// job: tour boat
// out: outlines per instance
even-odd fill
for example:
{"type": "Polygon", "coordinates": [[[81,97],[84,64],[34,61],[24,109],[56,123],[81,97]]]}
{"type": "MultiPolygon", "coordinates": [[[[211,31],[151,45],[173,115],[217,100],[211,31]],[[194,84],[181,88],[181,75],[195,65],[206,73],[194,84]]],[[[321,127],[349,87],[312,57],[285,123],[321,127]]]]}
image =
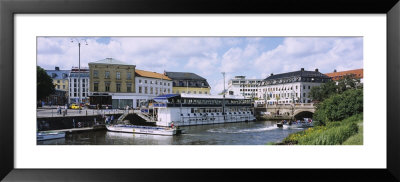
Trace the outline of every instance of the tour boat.
{"type": "Polygon", "coordinates": [[[176,128],[160,127],[148,126],[128,125],[118,124],[116,125],[108,125],[106,126],[109,131],[121,132],[136,133],[146,134],[163,135],[175,135],[177,134],[177,130],[176,128]]]}
{"type": "Polygon", "coordinates": [[[61,138],[65,138],[65,132],[38,132],[37,135],[37,140],[40,141],[45,140],[56,139],[61,138]]]}
{"type": "Polygon", "coordinates": [[[206,95],[196,94],[168,94],[154,98],[153,108],[152,112],[147,113],[158,126],[169,126],[173,125],[178,126],[182,126],[223,123],[252,121],[256,120],[253,114],[253,109],[251,99],[246,99],[241,96],[206,95]]]}

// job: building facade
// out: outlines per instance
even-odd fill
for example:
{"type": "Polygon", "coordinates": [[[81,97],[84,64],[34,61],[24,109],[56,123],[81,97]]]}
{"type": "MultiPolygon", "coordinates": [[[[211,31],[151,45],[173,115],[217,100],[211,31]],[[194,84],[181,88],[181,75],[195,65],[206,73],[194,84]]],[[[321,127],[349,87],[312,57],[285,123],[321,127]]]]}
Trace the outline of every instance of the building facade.
{"type": "Polygon", "coordinates": [[[171,94],[173,89],[172,86],[172,80],[164,74],[136,69],[135,71],[136,93],[133,99],[134,99],[133,104],[134,107],[139,107],[142,103],[154,98],[157,96],[167,94],[171,94]]]}
{"type": "Polygon", "coordinates": [[[228,82],[228,86],[227,93],[229,95],[243,96],[246,98],[257,98],[259,97],[259,93],[258,90],[259,86],[263,80],[264,79],[246,79],[245,76],[235,76],[234,78],[229,80],[228,82]]]}
{"type": "Polygon", "coordinates": [[[77,67],[73,67],[71,70],[69,77],[69,98],[68,100],[69,104],[74,103],[89,103],[89,86],[90,88],[89,79],[89,68],[81,68],[79,73],[79,69],[77,67]]]}
{"type": "Polygon", "coordinates": [[[258,102],[260,104],[266,104],[270,105],[275,104],[306,103],[311,103],[312,101],[309,94],[312,87],[319,86],[331,80],[331,78],[319,72],[317,68],[315,71],[305,71],[303,67],[300,71],[291,72],[279,74],[276,75],[272,74],[260,83],[258,90],[258,95],[260,96],[258,102]]]}
{"type": "Polygon", "coordinates": [[[70,72],[70,70],[60,70],[59,67],[55,67],[55,70],[46,70],[46,73],[53,79],[53,83],[55,87],[56,90],[62,90],[68,92],[69,90],[69,85],[68,83],[69,79],[68,79],[70,72]]]}
{"type": "Polygon", "coordinates": [[[165,72],[165,75],[171,79],[172,79],[172,93],[177,94],[185,93],[190,94],[210,94],[210,92],[211,88],[206,79],[194,73],[184,72],[165,72]]]}
{"type": "Polygon", "coordinates": [[[133,102],[132,97],[135,93],[135,65],[128,64],[118,60],[111,58],[107,58],[99,61],[89,63],[89,96],[100,96],[98,95],[111,96],[112,98],[112,108],[125,108],[127,105],[131,107],[133,106],[133,102]]]}

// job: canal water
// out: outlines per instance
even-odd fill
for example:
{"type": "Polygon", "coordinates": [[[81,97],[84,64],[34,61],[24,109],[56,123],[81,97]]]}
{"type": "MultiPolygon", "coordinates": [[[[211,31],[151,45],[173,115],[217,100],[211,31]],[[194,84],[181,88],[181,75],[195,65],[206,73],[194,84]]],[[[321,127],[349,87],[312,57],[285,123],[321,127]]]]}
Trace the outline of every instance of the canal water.
{"type": "Polygon", "coordinates": [[[291,133],[300,131],[303,129],[284,129],[276,127],[276,122],[272,121],[257,121],[253,122],[230,123],[210,125],[203,125],[182,127],[184,134],[173,136],[165,136],[114,132],[106,131],[94,131],[78,133],[66,134],[66,138],[44,141],[38,141],[37,145],[264,145],[270,142],[280,142],[291,133]]]}

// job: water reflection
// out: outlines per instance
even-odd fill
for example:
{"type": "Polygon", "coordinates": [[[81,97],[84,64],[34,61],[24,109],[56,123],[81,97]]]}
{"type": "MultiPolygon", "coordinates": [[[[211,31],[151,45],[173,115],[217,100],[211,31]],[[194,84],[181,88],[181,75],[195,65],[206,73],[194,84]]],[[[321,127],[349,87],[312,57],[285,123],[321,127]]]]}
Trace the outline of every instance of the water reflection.
{"type": "Polygon", "coordinates": [[[80,133],[67,134],[65,139],[58,139],[38,142],[38,145],[264,145],[269,142],[278,142],[282,140],[291,133],[301,131],[298,129],[286,130],[276,127],[276,122],[270,121],[258,121],[256,122],[252,122],[230,123],[210,125],[205,125],[182,127],[184,134],[173,136],[150,135],[144,134],[122,133],[117,132],[101,131],[84,132],[80,133]]]}

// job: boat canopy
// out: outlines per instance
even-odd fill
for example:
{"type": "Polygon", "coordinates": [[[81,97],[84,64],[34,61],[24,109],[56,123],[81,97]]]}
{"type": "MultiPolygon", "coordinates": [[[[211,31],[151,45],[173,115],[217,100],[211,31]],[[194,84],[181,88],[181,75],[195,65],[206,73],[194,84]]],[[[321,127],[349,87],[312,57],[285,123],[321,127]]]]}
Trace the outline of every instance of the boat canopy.
{"type": "Polygon", "coordinates": [[[164,94],[166,95],[161,95],[154,98],[153,100],[157,102],[167,102],[169,98],[176,97],[180,97],[180,95],[178,94],[164,94]]]}

